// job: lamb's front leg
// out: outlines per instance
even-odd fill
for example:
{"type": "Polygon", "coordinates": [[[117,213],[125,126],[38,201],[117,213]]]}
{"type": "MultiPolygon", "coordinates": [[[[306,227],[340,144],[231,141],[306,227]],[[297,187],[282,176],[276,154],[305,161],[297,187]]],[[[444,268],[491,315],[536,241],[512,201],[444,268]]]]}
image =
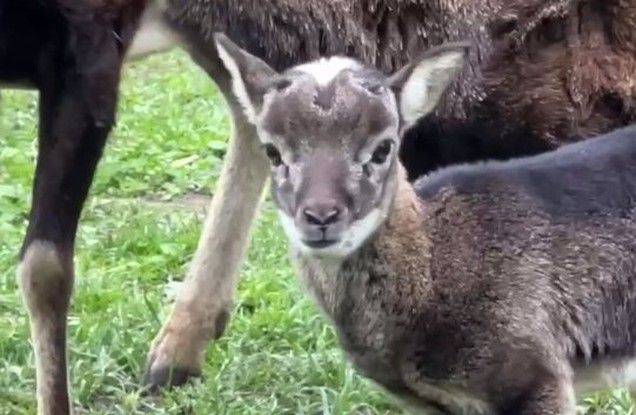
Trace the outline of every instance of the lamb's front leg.
{"type": "Polygon", "coordinates": [[[147,380],[152,388],[183,383],[191,376],[200,374],[201,366],[206,347],[210,340],[218,338],[223,332],[231,311],[239,267],[248,244],[249,231],[257,209],[267,175],[267,165],[253,128],[238,111],[234,111],[234,129],[224,167],[212,201],[195,256],[181,291],[176,301],[171,315],[156,338],[149,354],[147,380]]]}

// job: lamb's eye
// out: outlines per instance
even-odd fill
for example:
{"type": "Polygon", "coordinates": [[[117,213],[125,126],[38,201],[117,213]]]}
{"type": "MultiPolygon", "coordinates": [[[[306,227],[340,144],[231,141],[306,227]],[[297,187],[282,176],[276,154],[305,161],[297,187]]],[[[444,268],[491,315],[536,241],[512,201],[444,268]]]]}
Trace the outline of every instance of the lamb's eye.
{"type": "Polygon", "coordinates": [[[270,160],[273,165],[276,166],[280,166],[282,163],[282,158],[280,153],[277,148],[273,145],[268,143],[269,144],[265,144],[265,151],[267,156],[270,160]]]}
{"type": "Polygon", "coordinates": [[[386,160],[391,151],[393,144],[391,140],[388,139],[381,142],[376,148],[373,153],[371,158],[371,162],[377,164],[383,164],[386,160]]]}

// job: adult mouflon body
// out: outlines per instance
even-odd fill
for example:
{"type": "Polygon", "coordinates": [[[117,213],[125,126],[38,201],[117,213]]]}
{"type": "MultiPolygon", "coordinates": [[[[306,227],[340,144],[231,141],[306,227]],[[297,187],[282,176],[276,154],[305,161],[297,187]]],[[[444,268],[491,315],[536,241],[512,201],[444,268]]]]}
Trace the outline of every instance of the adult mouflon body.
{"type": "Polygon", "coordinates": [[[395,154],[403,132],[433,109],[443,90],[461,68],[465,49],[457,44],[433,50],[389,78],[345,58],[333,58],[295,67],[280,75],[221,36],[217,37],[219,54],[232,75],[234,91],[257,130],[272,164],[272,191],[300,276],[335,327],[345,351],[360,371],[415,408],[433,413],[574,414],[576,391],[623,385],[636,388],[636,372],[630,371],[636,325],[636,128],[632,128],[532,158],[453,167],[420,179],[413,188],[408,182],[395,154]]]}

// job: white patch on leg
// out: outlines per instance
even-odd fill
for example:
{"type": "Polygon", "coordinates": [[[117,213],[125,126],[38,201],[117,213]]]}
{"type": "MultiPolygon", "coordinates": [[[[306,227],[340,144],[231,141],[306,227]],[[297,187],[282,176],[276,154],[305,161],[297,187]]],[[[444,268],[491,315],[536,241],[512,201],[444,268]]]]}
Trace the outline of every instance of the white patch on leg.
{"type": "Polygon", "coordinates": [[[576,415],[576,395],[574,386],[570,378],[561,380],[561,387],[563,394],[564,401],[563,414],[566,415],[576,415]]]}
{"type": "Polygon", "coordinates": [[[23,276],[27,275],[38,275],[38,280],[45,284],[57,281],[64,273],[64,269],[56,248],[53,243],[46,241],[35,240],[29,246],[25,253],[21,264],[18,270],[19,274],[23,276]]]}
{"type": "Polygon", "coordinates": [[[293,69],[295,70],[309,74],[313,77],[320,86],[326,86],[344,70],[356,70],[361,68],[360,63],[350,58],[339,56],[332,56],[334,57],[324,58],[297,66],[293,69]]]}
{"type": "Polygon", "coordinates": [[[147,7],[142,16],[140,26],[127,53],[127,59],[137,59],[147,55],[166,51],[177,45],[181,42],[180,36],[167,25],[164,19],[163,14],[167,7],[165,0],[155,0],[147,7]]]}
{"type": "Polygon", "coordinates": [[[60,287],[71,283],[65,280],[73,277],[65,274],[72,271],[65,269],[57,251],[51,242],[35,240],[30,244],[18,269],[21,288],[29,312],[30,320],[31,336],[33,343],[36,367],[38,410],[38,414],[47,414],[54,396],[54,376],[60,363],[55,348],[55,335],[59,322],[55,321],[58,317],[43,300],[55,293],[59,295],[71,295],[61,292],[60,287]]]}

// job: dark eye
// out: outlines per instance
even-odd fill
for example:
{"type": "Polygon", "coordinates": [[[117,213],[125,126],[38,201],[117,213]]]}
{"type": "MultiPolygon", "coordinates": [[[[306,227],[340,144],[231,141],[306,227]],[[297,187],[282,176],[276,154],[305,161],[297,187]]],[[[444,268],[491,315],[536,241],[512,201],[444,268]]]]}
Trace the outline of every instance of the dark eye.
{"type": "Polygon", "coordinates": [[[282,158],[280,153],[276,147],[274,145],[270,144],[265,144],[265,151],[267,156],[270,160],[273,165],[276,166],[280,166],[282,163],[282,158]]]}
{"type": "Polygon", "coordinates": [[[387,139],[380,143],[376,148],[373,153],[371,158],[371,162],[377,164],[381,164],[385,162],[387,158],[391,151],[393,143],[392,141],[387,139]]]}

